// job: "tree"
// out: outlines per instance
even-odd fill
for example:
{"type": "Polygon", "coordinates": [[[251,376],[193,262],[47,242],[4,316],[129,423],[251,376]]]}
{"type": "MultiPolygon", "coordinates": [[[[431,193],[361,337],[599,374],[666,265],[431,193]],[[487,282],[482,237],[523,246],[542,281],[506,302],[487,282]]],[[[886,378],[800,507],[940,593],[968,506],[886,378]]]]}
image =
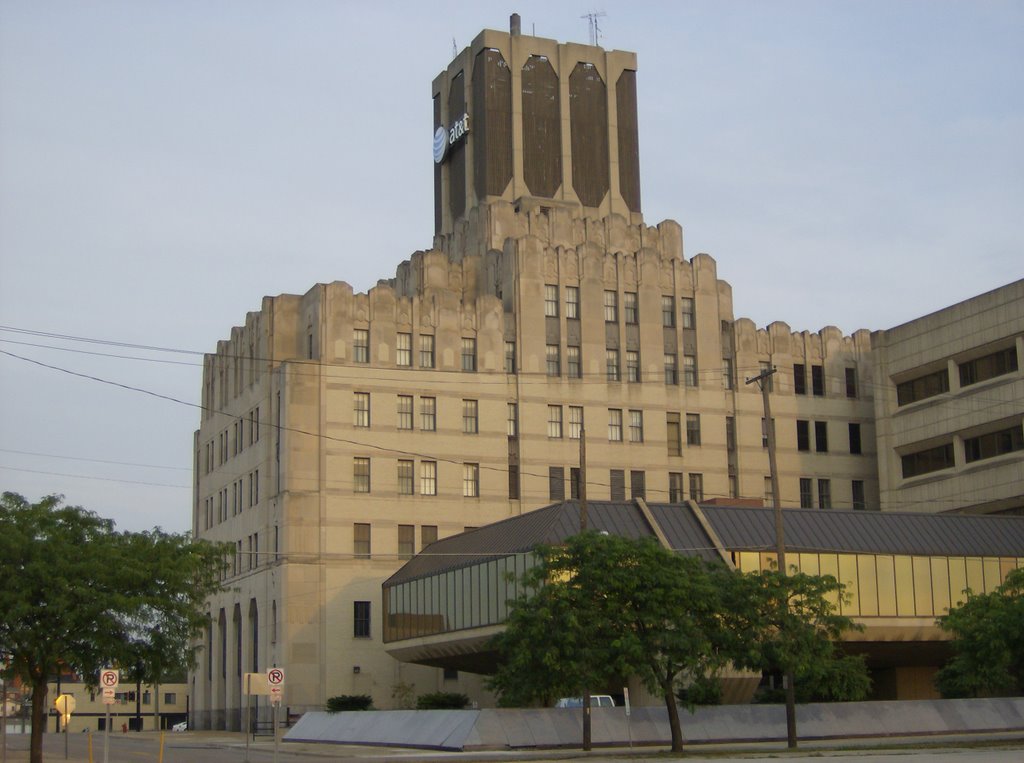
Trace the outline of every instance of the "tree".
{"type": "Polygon", "coordinates": [[[719,667],[729,658],[722,648],[726,640],[720,613],[720,580],[729,573],[722,567],[715,569],[694,558],[677,555],[648,538],[636,540],[588,532],[568,539],[563,547],[537,549],[539,564],[524,575],[524,595],[512,603],[505,630],[493,642],[503,660],[492,682],[504,702],[549,701],[556,695],[572,695],[630,674],[664,697],[672,736],[672,750],[681,751],[684,744],[674,686],[681,675],[702,675],[719,667]]]}
{"type": "Polygon", "coordinates": [[[32,729],[30,761],[41,763],[43,726],[47,704],[47,680],[63,665],[88,678],[106,664],[129,664],[141,653],[154,664],[190,664],[193,654],[189,645],[205,624],[204,603],[220,587],[219,579],[229,548],[155,530],[147,533],[116,533],[113,522],[76,506],[65,506],[61,496],[48,496],[33,504],[17,494],[6,492],[0,497],[0,610],[0,648],[11,656],[10,674],[20,677],[32,690],[32,729]]]}
{"type": "Polygon", "coordinates": [[[833,576],[814,576],[801,573],[783,574],[776,570],[732,575],[726,588],[726,620],[734,640],[729,648],[737,666],[760,671],[793,675],[800,700],[854,701],[864,699],[871,687],[863,657],[843,654],[837,645],[843,632],[858,628],[850,618],[839,614],[833,600],[842,594],[842,586],[833,576]]]}
{"type": "Polygon", "coordinates": [[[969,591],[967,600],[939,620],[940,626],[952,635],[953,657],[937,674],[938,688],[944,697],[1013,696],[1024,693],[1024,567],[1010,572],[999,587],[987,594],[975,594],[969,591]]]}

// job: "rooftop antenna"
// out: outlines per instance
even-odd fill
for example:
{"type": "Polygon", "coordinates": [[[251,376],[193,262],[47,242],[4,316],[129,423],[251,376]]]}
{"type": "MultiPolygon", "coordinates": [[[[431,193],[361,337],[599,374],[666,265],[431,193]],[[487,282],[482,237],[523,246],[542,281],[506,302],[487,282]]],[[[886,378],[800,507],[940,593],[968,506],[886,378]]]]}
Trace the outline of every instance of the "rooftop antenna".
{"type": "Polygon", "coordinates": [[[596,11],[582,15],[580,18],[588,20],[591,46],[598,46],[601,35],[601,30],[597,19],[607,17],[607,13],[603,11],[596,11]]]}
{"type": "Polygon", "coordinates": [[[458,50],[455,38],[453,36],[452,41],[452,59],[456,58],[458,54],[458,50]]]}

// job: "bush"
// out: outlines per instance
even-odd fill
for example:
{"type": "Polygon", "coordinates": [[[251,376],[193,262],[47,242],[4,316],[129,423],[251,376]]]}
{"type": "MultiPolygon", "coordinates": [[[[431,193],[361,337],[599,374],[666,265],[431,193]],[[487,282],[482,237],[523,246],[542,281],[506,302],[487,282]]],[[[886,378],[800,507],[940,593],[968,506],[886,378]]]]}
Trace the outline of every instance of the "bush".
{"type": "Polygon", "coordinates": [[[420,696],[417,700],[417,709],[425,710],[436,709],[465,709],[470,703],[469,697],[465,694],[453,692],[435,692],[420,696]]]}
{"type": "Polygon", "coordinates": [[[368,695],[340,695],[328,698],[326,705],[327,711],[332,713],[346,711],[363,711],[372,709],[372,697],[368,695]]]}
{"type": "Polygon", "coordinates": [[[692,708],[699,706],[709,706],[722,704],[722,691],[720,681],[715,676],[698,676],[687,686],[678,690],[675,694],[685,707],[692,708]]]}

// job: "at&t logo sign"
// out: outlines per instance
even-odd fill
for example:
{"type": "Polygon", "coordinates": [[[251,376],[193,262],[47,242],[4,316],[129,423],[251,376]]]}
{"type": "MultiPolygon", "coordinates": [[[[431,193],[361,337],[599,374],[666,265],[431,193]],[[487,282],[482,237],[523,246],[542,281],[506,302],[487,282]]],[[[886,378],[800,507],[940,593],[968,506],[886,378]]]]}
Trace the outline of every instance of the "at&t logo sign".
{"type": "Polygon", "coordinates": [[[446,158],[449,148],[464,138],[469,131],[469,113],[465,113],[448,128],[439,125],[434,134],[433,149],[434,163],[439,164],[446,158]]]}

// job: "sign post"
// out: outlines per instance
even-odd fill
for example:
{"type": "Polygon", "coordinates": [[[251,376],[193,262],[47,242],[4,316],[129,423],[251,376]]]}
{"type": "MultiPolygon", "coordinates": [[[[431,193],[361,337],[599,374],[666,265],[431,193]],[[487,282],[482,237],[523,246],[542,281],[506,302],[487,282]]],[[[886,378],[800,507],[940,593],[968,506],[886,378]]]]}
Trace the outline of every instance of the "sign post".
{"type": "Polygon", "coordinates": [[[285,675],[283,669],[275,667],[267,671],[267,682],[269,686],[272,709],[272,720],[274,736],[274,763],[278,762],[279,738],[279,733],[277,716],[277,712],[282,700],[285,675]]]}
{"type": "Polygon", "coordinates": [[[103,703],[105,707],[104,740],[104,763],[108,763],[109,759],[109,733],[111,721],[110,706],[114,703],[115,699],[116,689],[119,683],[119,669],[106,668],[101,671],[99,683],[102,690],[103,698],[103,703]]]}
{"type": "Polygon", "coordinates": [[[69,755],[68,724],[76,705],[76,700],[72,695],[64,694],[60,694],[55,700],[54,704],[60,716],[62,728],[65,739],[65,759],[68,759],[69,755]]]}

